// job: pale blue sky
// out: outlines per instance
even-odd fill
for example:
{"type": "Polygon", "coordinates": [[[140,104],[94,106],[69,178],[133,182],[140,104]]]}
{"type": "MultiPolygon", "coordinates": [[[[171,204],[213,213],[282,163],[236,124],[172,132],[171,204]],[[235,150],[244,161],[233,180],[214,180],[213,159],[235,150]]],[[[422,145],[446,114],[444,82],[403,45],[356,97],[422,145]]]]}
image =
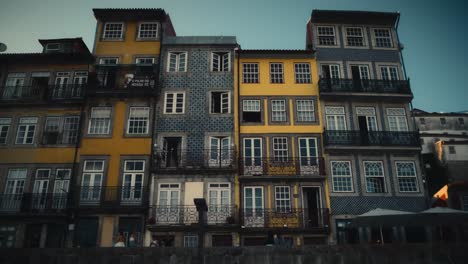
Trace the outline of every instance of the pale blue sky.
{"type": "Polygon", "coordinates": [[[415,98],[413,106],[429,111],[457,111],[468,110],[468,1],[458,0],[291,0],[240,0],[234,1],[214,0],[24,0],[3,0],[0,9],[0,41],[8,45],[8,52],[40,52],[39,38],[83,37],[88,46],[92,47],[95,22],[91,9],[107,7],[134,8],[140,7],[163,8],[169,13],[178,35],[235,35],[244,49],[301,49],[305,47],[305,26],[312,9],[366,10],[373,11],[399,11],[401,15],[399,31],[401,41],[404,45],[404,58],[415,98]]]}

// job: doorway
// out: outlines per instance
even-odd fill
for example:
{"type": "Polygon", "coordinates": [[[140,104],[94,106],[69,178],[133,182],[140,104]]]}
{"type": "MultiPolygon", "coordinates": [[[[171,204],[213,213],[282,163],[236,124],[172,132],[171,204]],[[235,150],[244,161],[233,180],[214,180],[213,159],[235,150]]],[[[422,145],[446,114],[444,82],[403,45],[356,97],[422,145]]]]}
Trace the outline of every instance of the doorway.
{"type": "Polygon", "coordinates": [[[369,136],[369,130],[367,122],[367,117],[365,116],[358,116],[359,129],[360,133],[361,144],[364,145],[368,145],[369,143],[369,139],[368,134],[369,136]]]}
{"type": "Polygon", "coordinates": [[[42,225],[43,224],[28,224],[26,227],[25,237],[24,246],[26,248],[39,248],[41,243],[42,225]]]}
{"type": "Polygon", "coordinates": [[[48,88],[49,77],[44,77],[40,76],[42,77],[32,77],[31,80],[32,89],[28,92],[32,93],[25,96],[40,96],[42,100],[43,99],[46,99],[49,93],[48,88]]]}
{"type": "Polygon", "coordinates": [[[177,167],[180,165],[182,152],[181,154],[181,146],[182,138],[180,137],[165,137],[163,140],[163,161],[165,166],[168,167],[177,167]]]}
{"type": "Polygon", "coordinates": [[[99,223],[98,218],[81,218],[78,223],[77,232],[77,244],[79,247],[88,248],[96,247],[97,245],[97,241],[98,227],[99,223]]]}
{"type": "Polygon", "coordinates": [[[321,202],[320,187],[302,187],[303,198],[304,222],[306,228],[320,227],[323,225],[322,214],[321,202]]]}

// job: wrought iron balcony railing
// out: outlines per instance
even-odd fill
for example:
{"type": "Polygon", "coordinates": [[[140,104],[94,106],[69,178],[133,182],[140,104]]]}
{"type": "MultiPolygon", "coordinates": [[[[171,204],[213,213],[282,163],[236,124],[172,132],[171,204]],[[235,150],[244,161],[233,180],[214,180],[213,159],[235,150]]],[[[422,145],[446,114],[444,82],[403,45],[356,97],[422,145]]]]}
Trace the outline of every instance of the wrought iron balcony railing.
{"type": "Polygon", "coordinates": [[[1,101],[6,102],[41,102],[67,100],[76,100],[83,99],[85,90],[87,86],[86,84],[67,84],[65,85],[56,85],[34,86],[4,86],[2,90],[1,97],[1,101]]]}
{"type": "Polygon", "coordinates": [[[157,170],[162,170],[166,171],[175,170],[177,171],[182,170],[232,170],[236,168],[236,160],[235,151],[232,149],[204,149],[197,151],[171,150],[172,151],[160,150],[155,151],[154,156],[154,168],[157,170]]]}
{"type": "MultiPolygon", "coordinates": [[[[151,207],[150,216],[148,223],[150,225],[158,225],[162,226],[171,225],[189,225],[198,223],[199,219],[199,214],[195,206],[173,206],[169,205],[165,206],[159,205],[151,207]]],[[[205,219],[207,225],[235,224],[237,217],[236,218],[237,208],[233,205],[208,205],[208,211],[206,212],[205,219]]]]}
{"type": "Polygon", "coordinates": [[[330,219],[328,208],[284,208],[280,209],[262,208],[243,208],[240,213],[241,225],[245,228],[268,228],[313,229],[325,229],[329,227],[330,219]]]}
{"type": "Polygon", "coordinates": [[[46,131],[44,132],[43,133],[42,144],[45,145],[69,145],[76,144],[76,143],[78,139],[78,131],[57,132],[55,131],[46,131]]]}
{"type": "Polygon", "coordinates": [[[242,157],[240,163],[240,175],[249,176],[261,175],[270,176],[282,176],[286,175],[305,176],[324,176],[325,174],[323,157],[308,157],[290,158],[292,157],[276,158],[242,157]]]}
{"type": "Polygon", "coordinates": [[[369,79],[365,80],[343,79],[321,78],[319,81],[319,89],[321,93],[334,93],[338,92],[343,93],[381,93],[400,94],[404,94],[411,95],[410,85],[408,80],[385,80],[369,79]]]}
{"type": "Polygon", "coordinates": [[[0,213],[14,213],[47,214],[56,214],[65,213],[66,210],[70,208],[68,199],[69,199],[68,193],[62,193],[34,193],[12,194],[0,194],[0,213]]]}
{"type": "Polygon", "coordinates": [[[79,186],[79,189],[77,193],[78,196],[76,200],[79,202],[80,207],[105,207],[109,208],[132,207],[144,207],[147,202],[147,193],[141,184],[140,186],[101,186],[97,187],[79,186]]]}
{"type": "Polygon", "coordinates": [[[393,131],[369,131],[365,132],[361,131],[329,130],[324,132],[324,144],[327,146],[331,145],[350,146],[399,146],[416,147],[420,146],[419,136],[419,132],[393,131]]]}

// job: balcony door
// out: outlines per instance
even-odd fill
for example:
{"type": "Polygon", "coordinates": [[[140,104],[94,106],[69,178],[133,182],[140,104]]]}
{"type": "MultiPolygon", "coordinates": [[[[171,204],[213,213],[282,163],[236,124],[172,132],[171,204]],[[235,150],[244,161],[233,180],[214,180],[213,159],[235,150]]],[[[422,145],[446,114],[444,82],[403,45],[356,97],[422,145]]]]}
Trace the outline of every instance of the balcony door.
{"type": "Polygon", "coordinates": [[[50,169],[38,169],[36,172],[36,176],[33,189],[32,200],[32,208],[35,209],[45,209],[46,207],[47,200],[47,196],[49,185],[49,183],[50,169]]]}
{"type": "Polygon", "coordinates": [[[57,169],[56,174],[54,185],[53,193],[53,197],[52,208],[57,209],[64,209],[66,208],[67,200],[69,189],[71,170],[69,169],[57,169]]]}
{"type": "Polygon", "coordinates": [[[358,107],[357,106],[356,111],[358,118],[358,125],[359,125],[361,144],[366,145],[370,143],[369,141],[378,140],[378,138],[374,138],[374,135],[370,134],[369,135],[369,131],[377,131],[377,123],[375,111],[375,108],[371,107],[358,107]]]}
{"type": "Polygon", "coordinates": [[[317,139],[313,137],[301,137],[298,139],[299,151],[299,155],[300,171],[301,175],[319,175],[318,159],[317,158],[318,154],[317,153],[317,139]]]}
{"type": "Polygon", "coordinates": [[[122,195],[122,203],[127,204],[141,204],[142,200],[143,184],[144,175],[145,161],[143,160],[134,160],[130,161],[125,161],[123,178],[122,195]]]}
{"type": "Polygon", "coordinates": [[[182,148],[181,150],[182,142],[182,137],[165,137],[163,140],[163,146],[162,159],[163,163],[162,165],[168,168],[175,168],[180,166],[182,161],[182,148]]]}
{"type": "Polygon", "coordinates": [[[263,187],[244,187],[244,225],[248,227],[264,227],[265,223],[264,203],[263,192],[263,187]]]}
{"type": "Polygon", "coordinates": [[[305,226],[307,228],[321,227],[323,224],[323,210],[321,207],[321,202],[320,187],[302,187],[303,199],[303,214],[305,226]]]}
{"type": "Polygon", "coordinates": [[[68,72],[58,72],[56,75],[55,83],[53,93],[53,97],[58,98],[62,98],[66,96],[67,88],[70,78],[70,73],[68,72]]]}
{"type": "Polygon", "coordinates": [[[208,165],[211,167],[225,167],[231,165],[230,141],[230,137],[210,137],[209,140],[210,140],[209,157],[208,165]]]}
{"type": "Polygon", "coordinates": [[[180,216],[180,184],[160,184],[159,187],[158,203],[156,213],[156,222],[159,224],[170,224],[179,223],[181,219],[180,216]]]}
{"type": "Polygon", "coordinates": [[[74,97],[80,97],[83,90],[87,83],[88,79],[88,73],[86,72],[75,72],[74,75],[72,91],[71,96],[74,97]]]}
{"type": "Polygon", "coordinates": [[[97,204],[100,202],[101,194],[101,188],[102,188],[101,184],[103,179],[104,161],[85,161],[84,166],[82,178],[81,190],[80,197],[80,204],[97,204]]]}
{"type": "Polygon", "coordinates": [[[25,75],[25,73],[12,73],[8,74],[3,94],[3,98],[5,99],[9,99],[20,98],[23,94],[22,90],[24,85],[25,75]]]}
{"type": "Polygon", "coordinates": [[[367,65],[352,65],[351,68],[351,73],[353,82],[354,90],[360,91],[367,88],[368,87],[369,73],[369,69],[367,65]]]}
{"type": "Polygon", "coordinates": [[[2,200],[1,205],[1,209],[4,211],[16,211],[20,209],[24,188],[26,180],[27,173],[27,169],[10,169],[8,173],[7,180],[5,185],[5,189],[2,200]]]}
{"type": "Polygon", "coordinates": [[[243,149],[244,175],[257,175],[263,173],[262,150],[262,138],[243,138],[243,149]]]}
{"type": "Polygon", "coordinates": [[[210,224],[214,224],[218,223],[223,224],[227,223],[228,217],[232,216],[231,215],[230,200],[230,183],[215,183],[209,184],[208,195],[208,205],[207,222],[210,224]]]}

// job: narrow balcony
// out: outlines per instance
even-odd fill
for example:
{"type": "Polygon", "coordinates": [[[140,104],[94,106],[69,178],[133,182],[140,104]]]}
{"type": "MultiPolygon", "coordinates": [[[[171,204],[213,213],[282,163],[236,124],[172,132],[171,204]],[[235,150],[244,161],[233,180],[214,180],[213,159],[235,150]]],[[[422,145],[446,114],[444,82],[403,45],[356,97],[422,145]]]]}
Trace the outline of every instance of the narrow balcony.
{"type": "MultiPolygon", "coordinates": [[[[150,216],[148,221],[148,225],[153,226],[180,226],[197,224],[199,221],[199,213],[196,209],[196,206],[173,206],[169,205],[165,206],[159,205],[151,208],[150,212],[150,216]]],[[[207,225],[232,225],[236,224],[236,214],[237,210],[235,205],[209,205],[206,214],[205,220],[207,225]]]]}
{"type": "Polygon", "coordinates": [[[326,233],[330,231],[328,231],[330,220],[329,208],[284,208],[280,210],[279,209],[265,208],[244,208],[241,212],[240,218],[242,227],[247,230],[252,229],[279,229],[300,230],[308,230],[326,233]]]}
{"type": "Polygon", "coordinates": [[[315,177],[325,177],[324,162],[323,158],[317,157],[310,157],[290,158],[292,157],[276,158],[242,157],[240,164],[240,175],[245,176],[292,176],[315,177]]]}
{"type": "Polygon", "coordinates": [[[5,103],[15,103],[13,104],[23,103],[27,104],[31,103],[35,104],[40,103],[47,103],[53,101],[71,101],[82,100],[84,97],[84,95],[87,85],[83,84],[76,85],[74,84],[67,84],[63,85],[56,85],[34,86],[3,86],[1,95],[0,102],[5,103]]]}
{"type": "Polygon", "coordinates": [[[0,214],[25,215],[64,215],[70,207],[69,206],[69,197],[68,193],[24,193],[22,194],[0,194],[0,214]]]}
{"type": "Polygon", "coordinates": [[[157,69],[158,65],[140,65],[130,64],[128,65],[96,65],[95,79],[88,92],[88,96],[125,96],[129,97],[136,96],[148,96],[155,95],[156,91],[157,77],[157,69]]]}
{"type": "Polygon", "coordinates": [[[396,147],[420,147],[419,134],[418,132],[397,131],[362,131],[330,130],[324,132],[324,142],[325,146],[340,146],[344,147],[349,146],[373,146],[396,147]]]}
{"type": "Polygon", "coordinates": [[[356,79],[341,79],[321,78],[319,81],[319,90],[321,96],[331,96],[335,97],[340,95],[345,96],[355,95],[358,96],[396,96],[412,98],[412,93],[410,89],[410,85],[408,80],[392,80],[362,79],[354,80],[356,79]]]}
{"type": "Polygon", "coordinates": [[[146,209],[148,196],[147,192],[142,186],[100,186],[96,187],[80,186],[78,192],[77,191],[79,207],[81,209],[104,209],[111,212],[115,210],[117,212],[121,210],[146,209]]]}
{"type": "Polygon", "coordinates": [[[236,168],[236,160],[235,151],[232,149],[203,149],[196,151],[187,151],[174,149],[169,151],[161,150],[154,151],[154,173],[172,173],[187,172],[185,173],[194,172],[198,173],[201,172],[220,172],[218,171],[233,172],[236,168]]]}

